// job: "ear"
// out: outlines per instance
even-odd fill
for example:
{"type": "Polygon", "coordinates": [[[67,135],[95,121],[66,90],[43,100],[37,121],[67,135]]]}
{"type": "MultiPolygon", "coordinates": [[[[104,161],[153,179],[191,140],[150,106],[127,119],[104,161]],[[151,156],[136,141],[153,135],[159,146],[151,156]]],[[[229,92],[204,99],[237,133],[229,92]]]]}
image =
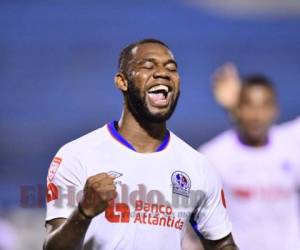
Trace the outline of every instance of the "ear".
{"type": "Polygon", "coordinates": [[[126,92],[128,88],[128,83],[126,78],[124,74],[119,72],[115,75],[115,78],[114,79],[116,87],[123,92],[126,92]]]}

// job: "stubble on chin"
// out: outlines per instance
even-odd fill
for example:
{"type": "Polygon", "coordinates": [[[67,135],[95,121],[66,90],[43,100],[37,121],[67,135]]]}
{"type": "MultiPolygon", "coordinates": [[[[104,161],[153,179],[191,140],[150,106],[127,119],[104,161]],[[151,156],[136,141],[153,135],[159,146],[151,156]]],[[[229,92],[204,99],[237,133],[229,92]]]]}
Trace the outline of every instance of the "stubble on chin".
{"type": "Polygon", "coordinates": [[[141,91],[131,82],[129,82],[128,85],[128,89],[126,93],[124,93],[125,102],[129,110],[138,121],[143,121],[153,123],[161,123],[167,121],[172,115],[175,110],[180,95],[179,91],[176,97],[173,101],[169,109],[166,113],[162,114],[153,114],[149,109],[146,102],[145,98],[146,97],[141,95],[141,91]]]}

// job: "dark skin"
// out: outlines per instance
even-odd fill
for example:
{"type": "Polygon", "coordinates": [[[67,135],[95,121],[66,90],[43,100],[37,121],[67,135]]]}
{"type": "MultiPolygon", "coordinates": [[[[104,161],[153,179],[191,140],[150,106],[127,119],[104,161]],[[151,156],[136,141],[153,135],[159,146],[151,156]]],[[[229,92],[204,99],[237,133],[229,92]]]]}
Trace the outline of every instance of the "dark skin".
{"type": "Polygon", "coordinates": [[[219,240],[213,241],[205,239],[201,236],[199,237],[197,233],[196,233],[191,225],[187,225],[186,231],[183,239],[182,246],[182,250],[204,250],[202,249],[211,250],[217,250],[215,249],[222,250],[227,250],[238,249],[235,245],[231,234],[230,234],[223,238],[219,240]]]}
{"type": "MultiPolygon", "coordinates": [[[[139,90],[141,97],[145,98],[146,105],[150,113],[154,115],[163,115],[168,112],[179,90],[179,75],[177,71],[177,66],[174,58],[170,51],[162,45],[154,44],[143,44],[133,49],[133,56],[128,65],[127,76],[123,73],[117,73],[115,80],[117,88],[126,93],[129,84],[128,77],[132,81],[139,90]],[[148,96],[147,91],[152,87],[159,84],[163,84],[166,85],[172,89],[169,98],[170,100],[164,105],[154,105],[148,96]]],[[[166,127],[166,121],[159,123],[152,123],[148,121],[140,120],[133,116],[125,102],[121,119],[119,121],[119,131],[122,136],[139,152],[144,153],[148,153],[155,152],[156,148],[161,144],[167,130],[166,127]]]]}
{"type": "Polygon", "coordinates": [[[214,241],[202,239],[201,241],[205,249],[206,250],[238,250],[238,248],[235,244],[233,238],[231,234],[229,234],[229,235],[219,240],[216,240],[214,241]]]}
{"type": "Polygon", "coordinates": [[[257,147],[263,146],[268,143],[268,134],[270,128],[277,116],[278,112],[277,104],[275,95],[273,91],[266,87],[258,85],[250,86],[243,87],[240,96],[238,104],[236,108],[233,113],[233,115],[235,118],[237,126],[237,130],[240,138],[243,143],[250,146],[257,147]]]}
{"type": "MultiPolygon", "coordinates": [[[[117,88],[124,93],[128,90],[129,78],[139,90],[140,95],[144,98],[148,111],[154,115],[163,115],[167,113],[179,92],[179,75],[177,71],[177,66],[173,55],[167,48],[159,44],[152,43],[140,44],[132,50],[132,57],[129,63],[127,73],[125,74],[120,72],[116,74],[115,81],[117,88]],[[148,90],[152,87],[161,84],[168,86],[171,90],[164,102],[156,102],[151,99],[148,94],[148,90]]],[[[130,111],[125,100],[121,118],[119,121],[119,132],[139,153],[149,153],[154,152],[161,143],[167,131],[166,126],[166,121],[158,123],[142,120],[138,120],[130,111]]],[[[46,223],[47,235],[44,244],[44,249],[58,249],[62,250],[67,249],[82,249],[84,237],[92,219],[85,218],[76,208],[68,219],[61,218],[51,220],[46,223]]],[[[89,177],[85,185],[82,199],[80,204],[84,213],[92,218],[103,212],[111,201],[117,196],[116,188],[113,182],[113,178],[104,173],[89,177]]],[[[216,241],[210,241],[204,240],[206,249],[217,250],[231,250],[236,249],[231,235],[229,235],[223,239],[216,241]]]]}
{"type": "Polygon", "coordinates": [[[269,129],[278,115],[278,107],[275,93],[270,88],[259,83],[246,86],[242,84],[236,67],[234,64],[226,63],[216,70],[213,76],[213,90],[215,98],[218,104],[225,108],[230,114],[236,124],[237,131],[242,142],[246,145],[256,147],[264,146],[268,141],[268,135],[269,129]]]}
{"type": "MultiPolygon", "coordinates": [[[[54,219],[47,222],[46,227],[47,235],[44,244],[43,249],[62,249],[60,250],[69,249],[82,249],[83,245],[83,241],[87,230],[90,224],[91,220],[82,215],[77,208],[76,208],[68,219],[62,218],[54,219]]],[[[108,203],[116,197],[116,188],[113,182],[114,179],[105,173],[102,173],[89,177],[86,182],[83,193],[83,197],[80,203],[84,214],[92,218],[104,211],[108,205],[108,203]]]]}

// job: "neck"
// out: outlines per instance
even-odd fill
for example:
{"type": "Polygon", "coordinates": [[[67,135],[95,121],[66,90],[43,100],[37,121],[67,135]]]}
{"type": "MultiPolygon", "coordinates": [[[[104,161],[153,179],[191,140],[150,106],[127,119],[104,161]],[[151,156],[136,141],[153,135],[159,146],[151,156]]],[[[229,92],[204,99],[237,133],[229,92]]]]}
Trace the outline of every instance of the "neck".
{"type": "Polygon", "coordinates": [[[267,145],[269,141],[268,136],[267,134],[263,136],[255,138],[248,136],[240,131],[238,133],[238,137],[241,143],[248,146],[255,147],[261,147],[267,145]]]}
{"type": "Polygon", "coordinates": [[[122,115],[118,123],[118,132],[134,147],[137,152],[144,153],[151,153],[156,151],[156,150],[162,142],[165,136],[167,131],[166,126],[166,122],[158,123],[151,123],[137,120],[131,113],[128,109],[124,108],[122,115]]]}

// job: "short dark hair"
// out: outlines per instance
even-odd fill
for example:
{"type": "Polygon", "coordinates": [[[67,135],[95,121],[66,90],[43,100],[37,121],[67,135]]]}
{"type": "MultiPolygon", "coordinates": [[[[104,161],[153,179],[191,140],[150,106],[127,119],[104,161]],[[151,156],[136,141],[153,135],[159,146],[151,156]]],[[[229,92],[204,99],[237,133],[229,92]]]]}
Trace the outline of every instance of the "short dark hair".
{"type": "Polygon", "coordinates": [[[276,95],[276,91],[275,87],[273,83],[269,78],[262,74],[250,74],[252,75],[248,75],[242,78],[242,91],[244,88],[256,86],[260,86],[264,87],[268,89],[276,95]]]}
{"type": "Polygon", "coordinates": [[[131,53],[133,48],[134,48],[137,46],[142,44],[153,43],[159,44],[169,49],[168,45],[167,45],[163,42],[157,39],[149,38],[141,40],[130,44],[123,48],[119,56],[118,65],[119,72],[126,73],[127,69],[128,63],[131,59],[132,54],[131,53]]]}

